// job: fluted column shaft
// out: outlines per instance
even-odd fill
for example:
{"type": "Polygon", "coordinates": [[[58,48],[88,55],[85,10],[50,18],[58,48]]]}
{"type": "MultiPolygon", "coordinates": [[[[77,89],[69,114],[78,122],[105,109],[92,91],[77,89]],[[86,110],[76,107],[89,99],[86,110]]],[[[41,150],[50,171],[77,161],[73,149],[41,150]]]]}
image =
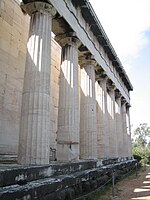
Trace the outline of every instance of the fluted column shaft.
{"type": "Polygon", "coordinates": [[[115,113],[115,94],[114,87],[109,87],[108,93],[109,95],[108,109],[109,113],[108,111],[109,127],[109,143],[110,157],[118,157],[117,150],[117,144],[116,129],[115,113]]]}
{"type": "Polygon", "coordinates": [[[107,101],[107,91],[106,84],[107,80],[106,78],[102,78],[99,80],[99,84],[97,84],[96,96],[97,104],[97,150],[98,158],[105,158],[109,157],[109,143],[108,126],[107,122],[108,118],[107,101]]]}
{"type": "Polygon", "coordinates": [[[131,108],[127,105],[126,109],[127,121],[127,131],[128,145],[128,157],[130,157],[131,159],[132,155],[132,147],[131,136],[131,132],[130,117],[130,113],[129,108],[131,108]]]}
{"type": "Polygon", "coordinates": [[[31,16],[30,24],[29,35],[27,46],[27,51],[25,69],[24,81],[23,88],[22,103],[21,118],[20,127],[19,148],[18,159],[19,163],[24,164],[45,164],[49,163],[49,148],[50,114],[49,108],[50,96],[50,75],[51,35],[51,23],[52,15],[55,14],[55,11],[51,5],[46,3],[40,2],[34,2],[23,5],[22,8],[26,12],[31,16]]]}
{"type": "Polygon", "coordinates": [[[81,100],[80,112],[80,158],[83,159],[92,159],[97,158],[97,135],[96,116],[96,105],[95,86],[95,71],[94,64],[86,63],[88,64],[82,65],[83,69],[81,69],[81,97],[80,102],[81,100]]]}
{"type": "Polygon", "coordinates": [[[123,150],[123,156],[126,157],[128,156],[128,143],[127,132],[127,128],[126,113],[126,103],[123,99],[122,104],[122,121],[123,135],[123,148],[122,146],[123,150]]]}
{"type": "Polygon", "coordinates": [[[58,160],[75,160],[79,159],[79,120],[80,116],[79,109],[79,100],[78,79],[78,47],[77,42],[75,38],[71,38],[67,40],[66,41],[66,42],[62,48],[62,60],[60,76],[60,85],[59,100],[58,121],[57,147],[57,156],[58,160]]]}
{"type": "Polygon", "coordinates": [[[123,138],[124,140],[123,135],[123,131],[122,122],[121,107],[121,96],[120,96],[116,98],[116,110],[115,108],[116,116],[116,133],[117,143],[117,147],[118,157],[121,157],[119,158],[123,157],[123,138]]]}

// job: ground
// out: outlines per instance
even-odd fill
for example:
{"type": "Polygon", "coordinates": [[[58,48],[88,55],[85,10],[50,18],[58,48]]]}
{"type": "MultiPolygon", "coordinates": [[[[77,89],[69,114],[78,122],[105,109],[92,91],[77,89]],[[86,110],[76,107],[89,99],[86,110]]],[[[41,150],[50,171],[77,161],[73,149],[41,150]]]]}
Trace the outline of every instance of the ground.
{"type": "Polygon", "coordinates": [[[132,175],[128,177],[123,180],[118,182],[115,186],[115,196],[116,197],[112,198],[112,192],[110,187],[107,191],[106,191],[104,195],[98,195],[92,200],[112,200],[110,199],[119,200],[150,200],[150,166],[146,166],[139,170],[136,178],[136,174],[132,174],[132,175]]]}

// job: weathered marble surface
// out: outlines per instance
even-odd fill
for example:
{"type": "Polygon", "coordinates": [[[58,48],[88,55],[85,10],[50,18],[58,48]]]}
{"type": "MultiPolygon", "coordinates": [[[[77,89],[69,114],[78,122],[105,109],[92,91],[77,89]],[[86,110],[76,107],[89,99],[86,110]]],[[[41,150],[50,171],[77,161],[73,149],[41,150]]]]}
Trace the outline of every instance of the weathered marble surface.
{"type": "Polygon", "coordinates": [[[73,41],[73,38],[69,37],[65,42],[63,40],[62,55],[62,60],[60,74],[60,85],[59,100],[58,121],[57,143],[57,156],[58,160],[64,161],[66,160],[70,161],[71,160],[78,160],[79,158],[79,128],[80,124],[79,101],[79,97],[78,76],[78,41],[73,41]]]}
{"type": "MultiPolygon", "coordinates": [[[[130,160],[128,161],[111,164],[99,167],[96,167],[93,161],[75,163],[67,164],[59,164],[54,166],[50,165],[50,166],[35,167],[22,168],[22,178],[20,174],[21,171],[18,170],[18,174],[16,172],[16,176],[15,185],[14,183],[9,186],[1,187],[0,194],[0,200],[14,200],[19,199],[17,200],[26,199],[39,199],[43,200],[47,199],[56,200],[60,199],[63,200],[67,199],[72,200],[82,196],[91,192],[105,184],[107,181],[111,180],[112,176],[112,172],[115,172],[115,178],[118,179],[123,175],[135,169],[135,160],[130,160]],[[31,175],[36,176],[33,178],[31,180],[31,175]],[[66,173],[64,173],[64,168],[66,169],[66,173]],[[53,171],[56,171],[55,177],[53,171]],[[38,178],[38,180],[34,180],[34,178],[38,178]],[[88,169],[88,165],[90,166],[88,169]]],[[[5,170],[1,173],[12,174],[15,170],[9,171],[5,170]]],[[[7,183],[4,184],[7,185],[7,183]]]]}
{"type": "Polygon", "coordinates": [[[82,67],[81,72],[81,86],[80,111],[80,158],[83,159],[92,159],[97,158],[97,137],[96,112],[96,104],[95,85],[95,63],[92,63],[92,61],[85,60],[85,63],[80,67],[82,67]]]}

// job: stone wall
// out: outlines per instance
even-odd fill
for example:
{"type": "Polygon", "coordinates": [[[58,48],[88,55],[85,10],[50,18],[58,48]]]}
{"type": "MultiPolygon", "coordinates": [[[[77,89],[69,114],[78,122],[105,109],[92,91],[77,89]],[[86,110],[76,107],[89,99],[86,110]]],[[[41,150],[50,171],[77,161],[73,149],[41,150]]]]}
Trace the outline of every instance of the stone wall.
{"type": "MultiPolygon", "coordinates": [[[[24,15],[21,10],[18,1],[14,0],[1,0],[0,3],[0,67],[0,159],[7,159],[7,157],[14,159],[16,157],[18,149],[19,129],[19,124],[21,108],[21,103],[23,82],[24,70],[25,66],[26,50],[26,46],[29,28],[29,21],[30,19],[28,15],[24,15]]],[[[50,100],[51,108],[51,138],[50,145],[52,148],[56,148],[56,140],[57,122],[59,90],[59,78],[60,68],[61,48],[52,38],[52,44],[51,77],[51,102],[50,100]]]]}

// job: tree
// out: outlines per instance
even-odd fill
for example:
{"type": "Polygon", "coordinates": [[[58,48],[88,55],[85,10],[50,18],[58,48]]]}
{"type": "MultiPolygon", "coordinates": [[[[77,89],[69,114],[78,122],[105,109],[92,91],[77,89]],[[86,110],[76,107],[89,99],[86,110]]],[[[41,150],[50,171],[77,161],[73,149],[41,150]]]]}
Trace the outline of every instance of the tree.
{"type": "Polygon", "coordinates": [[[150,127],[145,123],[141,124],[140,123],[139,127],[136,128],[134,132],[134,135],[136,139],[135,138],[135,142],[132,143],[132,151],[134,158],[138,158],[142,160],[140,162],[143,164],[150,164],[150,141],[148,141],[148,139],[150,136],[150,127]]]}
{"type": "Polygon", "coordinates": [[[148,127],[147,123],[143,123],[139,125],[140,126],[136,128],[134,132],[135,138],[136,136],[135,142],[136,144],[142,147],[145,147],[147,143],[147,141],[146,137],[149,136],[150,136],[150,127],[148,127]]]}

